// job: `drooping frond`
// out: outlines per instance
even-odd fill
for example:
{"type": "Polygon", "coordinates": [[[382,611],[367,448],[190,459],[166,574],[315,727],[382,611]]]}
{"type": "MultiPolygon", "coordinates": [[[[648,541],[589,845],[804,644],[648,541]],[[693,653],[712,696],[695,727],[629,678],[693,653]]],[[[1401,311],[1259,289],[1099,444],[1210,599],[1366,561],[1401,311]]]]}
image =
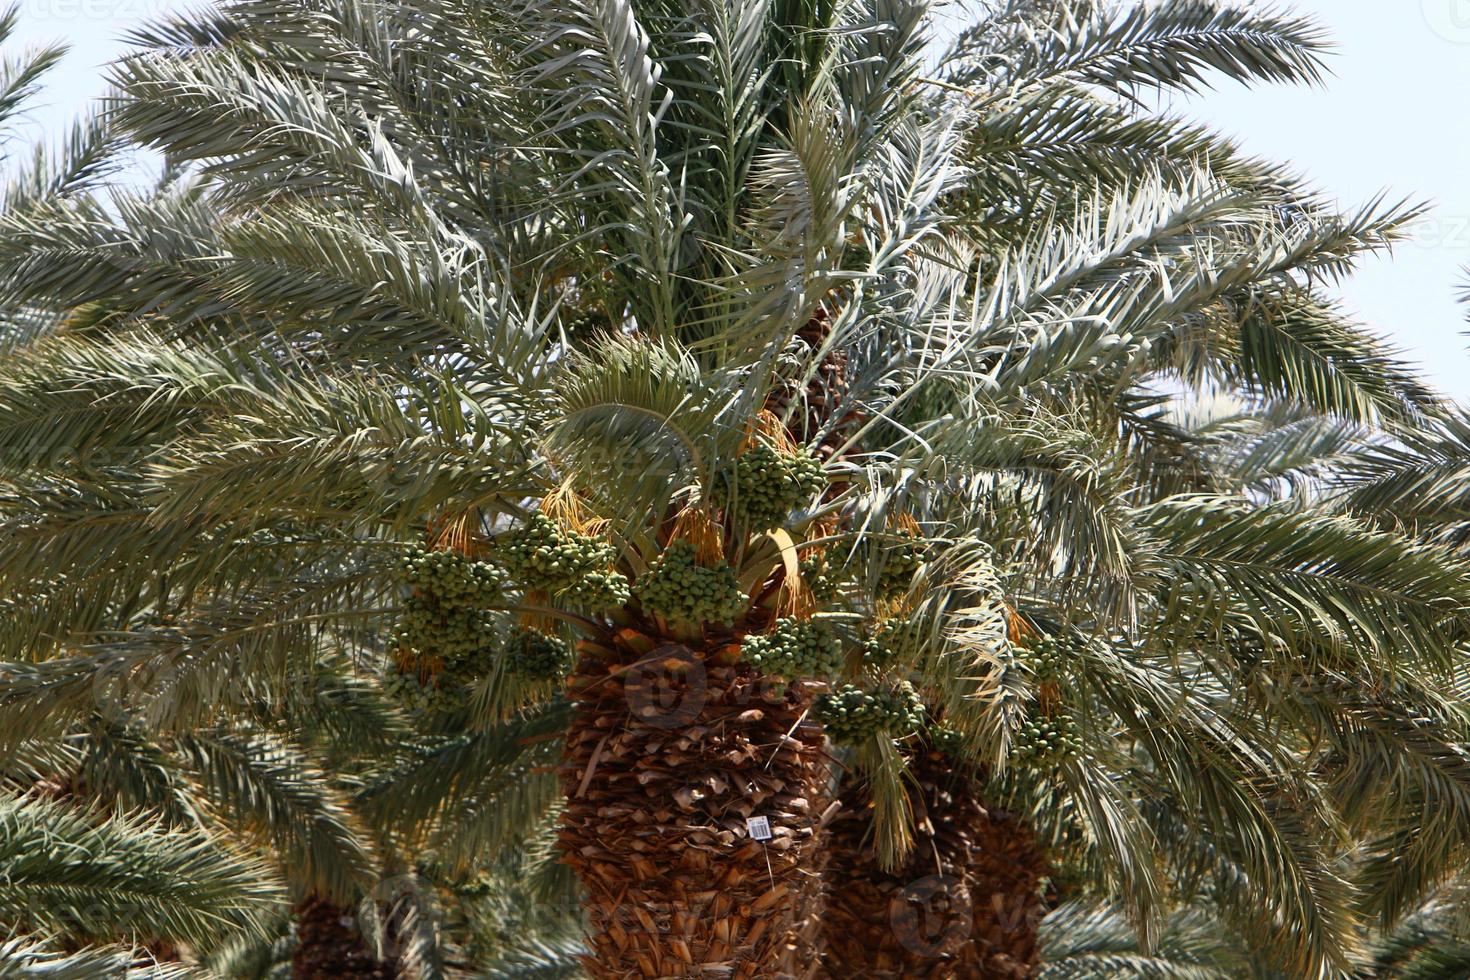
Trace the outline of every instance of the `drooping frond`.
{"type": "Polygon", "coordinates": [[[64,950],[53,948],[44,941],[25,937],[9,937],[0,941],[0,977],[11,980],[95,980],[99,977],[118,978],[122,980],[189,980],[200,976],[197,972],[183,964],[155,962],[145,951],[116,947],[90,947],[79,950],[64,950]]]}
{"type": "Polygon", "coordinates": [[[1441,414],[1427,424],[1394,431],[1395,440],[1369,448],[1349,461],[1340,475],[1344,503],[1352,509],[1389,524],[1454,537],[1470,516],[1470,499],[1465,488],[1470,487],[1470,418],[1462,411],[1450,411],[1441,414]]]}
{"type": "Polygon", "coordinates": [[[377,879],[378,866],[368,832],[349,812],[344,793],[334,791],[325,774],[315,769],[302,753],[282,741],[264,736],[211,735],[202,733],[183,738],[178,749],[200,781],[205,792],[226,818],[243,832],[267,841],[291,880],[316,894],[348,900],[377,879]]]}
{"type": "Polygon", "coordinates": [[[1249,297],[1240,308],[1240,361],[1230,369],[1248,387],[1268,396],[1295,400],[1325,414],[1359,422],[1372,422],[1417,413],[1432,406],[1437,397],[1402,366],[1395,353],[1388,345],[1345,318],[1324,297],[1292,290],[1262,290],[1249,297]]]}
{"type": "Polygon", "coordinates": [[[1321,77],[1326,34],[1312,19],[1259,11],[1243,5],[1211,2],[1182,4],[1138,4],[1119,12],[1110,3],[1057,23],[1052,30],[1037,31],[1017,53],[1020,59],[1007,73],[1007,81],[1020,86],[1065,79],[1129,94],[1148,88],[1196,89],[1206,83],[1206,72],[1212,70],[1238,81],[1316,83],[1321,77]]]}
{"type": "Polygon", "coordinates": [[[1138,517],[1158,540],[1157,559],[1169,588],[1159,598],[1170,621],[1186,620],[1206,626],[1220,623],[1233,606],[1254,621],[1261,636],[1296,650],[1306,641],[1336,653],[1392,651],[1431,662],[1448,658],[1458,632],[1455,610],[1466,586],[1461,562],[1449,554],[1400,535],[1366,529],[1347,520],[1295,512],[1290,506],[1255,508],[1228,498],[1197,496],[1168,500],[1143,509],[1138,517]]]}
{"type": "MultiPolygon", "coordinates": [[[[5,58],[0,64],[0,122],[8,127],[20,108],[36,94],[43,79],[62,59],[67,49],[63,43],[52,43],[36,47],[18,56],[5,58]]],[[[0,10],[0,43],[9,38],[15,31],[21,15],[21,6],[17,3],[0,10]]]]}
{"type": "Polygon", "coordinates": [[[108,940],[126,935],[140,942],[159,939],[207,945],[229,936],[258,931],[284,895],[269,868],[196,831],[171,830],[139,818],[115,818],[99,822],[88,813],[41,800],[10,797],[0,801],[0,846],[8,873],[0,883],[0,918],[21,928],[84,939],[108,940]]]}
{"type": "Polygon", "coordinates": [[[1218,924],[1203,912],[1185,911],[1169,916],[1152,951],[1140,948],[1137,937],[1125,918],[1109,907],[1073,901],[1053,910],[1042,923],[1043,960],[1041,980],[1221,980],[1241,976],[1247,965],[1239,949],[1220,930],[1218,924]]]}
{"type": "Polygon", "coordinates": [[[357,805],[378,824],[401,833],[410,842],[430,841],[449,863],[470,862],[476,854],[496,853],[525,837],[543,818],[557,798],[555,779],[543,768],[553,763],[560,748],[554,736],[567,723],[567,705],[554,704],[500,727],[452,739],[410,754],[401,765],[383,774],[360,792],[357,805]]]}

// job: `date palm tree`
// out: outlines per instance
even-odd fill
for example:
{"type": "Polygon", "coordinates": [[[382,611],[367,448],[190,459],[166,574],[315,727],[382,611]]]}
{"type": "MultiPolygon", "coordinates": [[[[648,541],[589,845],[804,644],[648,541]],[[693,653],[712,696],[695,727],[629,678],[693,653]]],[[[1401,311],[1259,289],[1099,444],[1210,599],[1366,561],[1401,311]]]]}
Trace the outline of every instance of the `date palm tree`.
{"type": "MultiPolygon", "coordinates": [[[[1058,663],[1054,655],[1039,659],[1029,652],[1052,643],[1022,642],[1014,691],[1022,711],[1062,712],[1084,746],[1120,744],[1137,754],[1118,770],[1096,753],[1083,753],[1108,776],[1095,786],[1126,786],[1129,800],[1145,803],[1149,814],[1129,815],[1133,830],[1192,824],[1216,854],[1230,851],[1246,839],[1219,833],[1251,822],[1246,798],[1223,802],[1237,812],[1209,814],[1192,790],[1173,800],[1145,775],[1147,785],[1131,783],[1140,757],[1159,770],[1200,773],[1210,767],[1166,759],[1202,747],[1197,721],[1217,713],[1203,703],[1197,719],[1172,715],[1180,727],[1172,747],[1161,735],[1164,702],[1186,703],[1218,682],[1224,691],[1260,683],[1258,658],[1249,651],[1277,644],[1280,625],[1324,601],[1294,589],[1262,592],[1260,586],[1199,569],[1247,561],[1257,573],[1280,583],[1318,578],[1320,570],[1354,553],[1368,555],[1345,538],[1291,554],[1275,535],[1324,535],[1322,522],[1311,514],[1289,516],[1309,494],[1267,511],[1238,498],[1275,493],[1283,484],[1306,490],[1334,455],[1340,462],[1372,426],[1404,424],[1434,410],[1434,402],[1387,350],[1336,311],[1317,286],[1365,250],[1391,238],[1393,221],[1368,231],[1361,219],[1331,213],[1288,186],[1267,187],[1233,147],[1202,139],[1223,183],[1263,191],[1263,210],[1250,220],[1233,211],[1223,226],[1213,226],[1206,195],[1174,198],[1175,210],[1129,211],[1148,197],[1118,192],[1138,182],[1127,166],[1101,152],[1079,174],[1076,159],[1091,149],[1085,141],[1050,158],[1038,151],[1023,192],[1014,168],[1003,184],[989,183],[983,169],[969,184],[975,236],[1000,252],[993,267],[1046,268],[1043,243],[1063,254],[1108,254],[1115,242],[1127,242],[1106,272],[1128,285],[1129,314],[1167,324],[1153,349],[1101,371],[1069,365],[1065,354],[1049,348],[1045,368],[1056,374],[1017,385],[1030,399],[1045,398],[1057,419],[1077,420],[1072,462],[1085,459],[1094,486],[1114,486],[1120,515],[1174,513],[1203,530],[1174,574],[1153,585],[1117,571],[1128,553],[1171,553],[1177,537],[1157,551],[1148,543],[1150,521],[1120,519],[1112,552],[1121,560],[1111,569],[1084,563],[1108,554],[1091,541],[1066,557],[1086,556],[1074,579],[1058,573],[1056,554],[1043,554],[1040,577],[1024,562],[1007,562],[998,571],[1022,627],[1009,635],[1054,631],[1065,625],[1103,638],[1095,665],[1079,649],[1058,663]],[[1194,433],[1159,411],[1161,386],[1238,389],[1248,400],[1280,399],[1265,415],[1241,404],[1194,433]],[[1150,294],[1150,274],[1157,268],[1190,268],[1188,253],[1216,229],[1224,249],[1210,246],[1215,273],[1235,278],[1220,292],[1202,292],[1176,306],[1169,281],[1150,294]],[[1045,238],[1009,241],[1002,217],[1013,212],[1019,225],[1087,188],[1103,202],[1082,199],[1077,238],[1068,250],[1045,238]],[[1175,616],[1182,580],[1221,604],[1218,615],[1239,619],[1227,629],[1198,633],[1175,616]],[[1136,713],[1145,697],[1126,705],[1115,694],[1149,657],[1169,665],[1149,682],[1180,689],[1160,700],[1160,713],[1136,713]],[[1125,619],[1097,606],[1122,581],[1130,602],[1125,619]],[[1226,538],[1202,529],[1218,519],[1220,531],[1234,526],[1231,554],[1215,550],[1226,538]],[[1267,604],[1284,598],[1296,613],[1278,607],[1280,619],[1260,616],[1267,604]],[[1260,536],[1246,553],[1242,524],[1255,524],[1260,536]],[[1178,221],[1188,223],[1188,240],[1171,240],[1178,221]],[[1215,678],[1202,688],[1201,659],[1215,678]]],[[[967,975],[969,958],[991,956],[974,975],[1021,975],[1036,961],[1034,931],[1017,925],[1037,921],[1045,904],[1035,883],[1047,873],[1028,844],[1029,821],[1058,851],[1059,840],[1089,836],[1060,826],[1056,817],[1076,805],[1091,813],[1107,812],[1058,771],[1062,786],[1028,788],[1043,795],[1030,821],[1005,812],[1004,796],[989,794],[925,743],[916,744],[910,796],[925,817],[918,845],[897,869],[884,867],[881,821],[860,808],[848,810],[835,826],[827,952],[834,973],[887,969],[892,975],[967,975]],[[964,942],[943,956],[930,939],[915,940],[895,924],[912,918],[902,903],[939,897],[975,913],[974,923],[947,922],[964,942]]],[[[1155,56],[1118,73],[1112,84],[1123,96],[1140,88],[1194,84],[1195,76],[1176,69],[1223,36],[1301,55],[1297,70],[1273,77],[1313,78],[1311,55],[1319,36],[1304,21],[1236,21],[1235,14],[1201,8],[1140,10],[1119,20],[1114,10],[1076,18],[1072,5],[1015,5],[995,26],[973,32],[943,61],[949,82],[986,104],[986,72],[1005,70],[1008,86],[969,137],[992,150],[994,128],[1014,119],[1007,97],[1028,108],[1072,100],[1074,119],[1135,129],[1181,133],[1169,123],[1107,101],[1095,89],[1109,82],[1090,74],[1094,89],[1079,93],[1075,81],[1100,63],[1129,66],[1135,52],[1155,56]]],[[[1355,941],[1351,932],[1325,924],[1350,920],[1346,894],[1310,886],[1295,888],[1317,910],[1283,915],[1295,925],[1315,916],[1337,939],[1320,936],[1315,952],[1302,943],[1303,935],[1285,939],[1280,950],[1293,974],[1331,968],[1321,965],[1324,955],[1341,964],[1355,941]]],[[[1317,739],[1324,717],[1321,703],[1292,703],[1280,687],[1233,721],[1245,742],[1301,725],[1301,738],[1317,739]]],[[[1417,658],[1418,650],[1392,641],[1390,620],[1377,626],[1378,639],[1354,644],[1364,654],[1363,680],[1417,658]]],[[[1021,514],[1027,531],[1018,533],[1000,517],[982,536],[1006,555],[1022,554],[1057,511],[1021,514]]],[[[1254,761],[1227,778],[1257,785],[1295,784],[1312,776],[1292,757],[1268,764],[1264,771],[1254,761]]],[[[1223,902],[1226,912],[1258,916],[1292,888],[1279,880],[1269,892],[1223,902]]],[[[1272,77],[1280,64],[1264,56],[1209,61],[1244,79],[1272,77]]],[[[1440,739],[1452,745],[1462,728],[1452,704],[1442,703],[1435,711],[1440,739]]],[[[1319,585],[1354,591],[1368,584],[1341,562],[1319,585]]],[[[1324,681],[1314,664],[1281,664],[1288,685],[1324,681]]],[[[1182,136],[1172,145],[1178,152],[1153,156],[1176,169],[1194,157],[1182,136]]],[[[1380,764],[1381,745],[1353,747],[1354,767],[1380,764]]],[[[1172,855],[1172,872],[1188,879],[1197,859],[1172,855]]],[[[1421,661],[1418,682],[1432,690],[1436,679],[1432,663],[1421,661]]],[[[990,766],[1037,765],[1015,753],[1010,760],[986,758],[990,766]]],[[[1144,831],[1155,847],[1171,850],[1169,833],[1144,831]]],[[[1062,296],[1075,302],[1075,283],[1061,270],[1062,296]]],[[[1435,766],[1420,775],[1435,782],[1451,775],[1435,766]]],[[[1405,726],[1417,709],[1389,708],[1405,726]]],[[[1273,810],[1269,794],[1259,801],[1261,816],[1273,810]]],[[[1273,931],[1257,920],[1254,933],[1262,938],[1273,931]]],[[[1041,767],[1053,770],[1061,761],[1054,754],[1041,767]]],[[[1122,826],[1111,839],[1126,839],[1130,829],[1122,826]]],[[[1436,832],[1436,840],[1453,840],[1454,832],[1436,832]]],[[[1135,867],[1152,862],[1140,852],[1135,867]]]]}
{"type": "MultiPolygon", "coordinates": [[[[923,8],[844,10],[851,23],[786,24],[786,10],[714,23],[739,92],[709,92],[694,84],[704,67],[673,60],[690,78],[654,68],[648,35],[631,10],[614,6],[516,11],[509,19],[468,8],[440,12],[460,38],[388,15],[371,23],[384,58],[436,59],[459,75],[464,50],[486,50],[484,99],[448,142],[413,129],[447,122],[466,93],[420,89],[417,109],[366,76],[323,94],[316,119],[348,165],[313,189],[242,170],[118,205],[122,221],[193,230],[118,291],[81,272],[53,285],[92,294],[85,302],[51,293],[38,259],[60,211],[90,212],[72,231],[123,230],[90,200],[61,196],[15,217],[16,292],[107,312],[59,331],[25,351],[37,393],[57,390],[56,358],[178,357],[176,381],[203,384],[199,429],[163,401],[166,433],[125,409],[133,435],[111,430],[106,494],[148,494],[166,456],[212,487],[172,497],[189,531],[143,561],[118,537],[78,565],[42,545],[71,571],[12,568],[33,587],[13,641],[31,657],[122,627],[108,656],[121,682],[142,688],[156,721],[186,726],[213,711],[221,672],[231,664],[268,685],[274,665],[327,631],[380,624],[397,590],[394,538],[433,522],[427,540],[439,554],[522,548],[512,599],[543,648],[559,643],[554,621],[574,623],[582,638],[567,762],[563,846],[587,886],[595,968],[609,975],[724,965],[739,975],[773,975],[788,951],[812,856],[826,764],[805,681],[773,686],[738,656],[743,635],[770,627],[780,606],[805,617],[788,512],[819,505],[813,456],[782,512],[765,516],[737,501],[790,488],[731,480],[727,460],[772,452],[780,469],[801,463],[765,403],[825,354],[792,344],[817,315],[840,315],[823,347],[901,337],[912,317],[942,326],[943,272],[934,299],[892,323],[884,293],[908,293],[913,248],[933,232],[923,208],[949,181],[950,119],[909,110],[923,8]],[[334,232],[291,237],[336,255],[334,294],[385,260],[402,276],[379,312],[280,290],[281,278],[324,267],[303,253],[271,271],[236,236],[266,235],[326,220],[334,232]],[[345,404],[357,401],[379,434],[470,465],[418,470],[440,487],[379,488],[323,487],[355,469],[341,453],[383,456],[351,435],[345,404]],[[641,712],[640,672],[673,663],[699,681],[694,712],[677,725],[641,712]],[[537,564],[533,533],[597,559],[605,593],[574,596],[537,564]],[[331,533],[292,536],[282,478],[290,471],[299,490],[344,518],[331,533]],[[831,50],[808,52],[804,76],[769,86],[765,77],[791,68],[784,37],[792,27],[834,29],[831,50]],[[688,198],[670,168],[724,155],[725,176],[688,198]],[[400,156],[417,137],[439,164],[401,162],[424,176],[403,184],[369,159],[400,156]],[[344,427],[311,445],[298,441],[324,396],[344,427]],[[735,816],[758,809],[774,825],[772,842],[752,840],[735,816]],[[176,268],[190,281],[163,310],[153,289],[176,268]],[[256,300],[221,285],[247,266],[257,266],[256,300]],[[578,337],[577,311],[606,319],[602,339],[578,337]],[[269,206],[233,198],[271,185],[269,206]],[[176,625],[150,629],[134,617],[164,614],[176,625]],[[221,489],[264,493],[227,503],[221,489]],[[864,275],[877,287],[843,295],[864,275]],[[71,606],[64,632],[49,616],[71,606]],[[722,125],[729,146],[702,133],[722,125]],[[364,105],[339,104],[360,87],[364,105]],[[677,87],[682,100],[650,101],[677,87]]],[[[187,92],[197,71],[266,109],[275,82],[313,86],[305,63],[282,79],[265,56],[320,41],[242,7],[246,38],[137,58],[120,71],[132,98],[117,109],[118,124],[150,142],[152,86],[187,92]]],[[[86,652],[46,662],[25,703],[60,710],[89,701],[100,661],[86,652]]],[[[925,350],[884,354],[880,343],[861,392],[903,385],[925,350]]],[[[19,465],[41,481],[18,493],[16,517],[61,480],[90,482],[79,469],[19,465]]],[[[872,495],[863,479],[800,520],[796,534],[872,495]]],[[[693,56],[708,43],[672,10],[651,18],[693,56]]],[[[251,149],[266,169],[298,169],[307,157],[251,149]]],[[[498,706],[525,684],[492,676],[486,697],[498,706]]],[[[208,148],[169,137],[174,156],[215,156],[208,148]]],[[[188,106],[167,125],[185,137],[188,106]]],[[[404,459],[391,476],[420,469],[404,459]]]]}
{"type": "MultiPolygon", "coordinates": [[[[906,777],[937,757],[911,751],[952,731],[959,759],[1002,779],[1026,722],[1065,704],[1100,735],[1058,767],[1066,791],[1039,779],[984,788],[1021,815],[990,832],[1030,856],[1006,884],[1028,896],[1040,870],[1032,837],[1106,875],[1144,928],[1160,914],[1163,874],[1206,880],[1305,976],[1343,963],[1348,898],[1325,840],[1343,824],[1271,721],[1319,709],[1340,787],[1360,782],[1366,800],[1426,774],[1398,756],[1390,725],[1372,738],[1337,722],[1354,681],[1441,656],[1460,639],[1456,605],[1470,572],[1430,542],[1224,493],[1193,469],[1215,446],[1159,419],[1135,385],[1145,372],[1218,379],[1353,419],[1413,418],[1434,400],[1371,339],[1336,315],[1306,284],[1391,238],[1406,214],[1373,210],[1347,222],[1285,220],[1320,207],[1201,133],[1168,121],[1138,124],[1092,87],[1144,85],[1166,51],[1176,85],[1208,65],[1271,78],[1315,72],[1308,27],[1210,7],[1200,29],[1155,11],[1110,31],[1032,32],[1065,4],[1001,4],[964,37],[965,67],[946,79],[927,75],[928,8],[905,0],[827,4],[555,2],[501,7],[425,0],[410,4],[246,2],[157,26],[119,67],[111,123],[177,167],[157,190],[100,197],[70,187],[16,200],[0,224],[0,296],[13,307],[66,313],[26,333],[0,374],[0,452],[5,468],[0,574],[8,595],[0,651],[28,666],[4,678],[7,738],[53,739],[97,709],[100,690],[158,733],[195,739],[253,702],[284,703],[301,668],[336,650],[434,690],[465,661],[476,665],[474,698],[358,802],[447,847],[494,849],[487,803],[559,808],[561,851],[582,882],[592,976],[788,976],[808,966],[831,798],[825,726],[850,748],[877,813],[878,873],[893,874],[916,856],[906,777]],[[1040,679],[1016,640],[1040,632],[1077,641],[1064,681],[1040,679]],[[1235,685],[1264,698],[1329,666],[1344,689],[1312,687],[1269,712],[1228,702],[1235,685]],[[867,643],[897,619],[906,637],[887,661],[867,643]],[[556,776],[536,753],[565,745],[556,776]],[[1117,433],[1149,448],[1131,463],[1117,433]]],[[[1020,917],[1015,948],[1035,948],[1035,918],[1020,917]]]]}

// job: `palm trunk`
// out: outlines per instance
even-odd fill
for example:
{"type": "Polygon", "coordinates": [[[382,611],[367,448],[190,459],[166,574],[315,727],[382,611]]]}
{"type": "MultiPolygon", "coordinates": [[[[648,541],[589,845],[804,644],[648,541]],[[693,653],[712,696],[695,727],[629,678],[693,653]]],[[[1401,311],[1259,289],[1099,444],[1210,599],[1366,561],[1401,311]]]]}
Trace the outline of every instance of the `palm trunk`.
{"type": "Polygon", "coordinates": [[[1028,827],[1017,817],[985,807],[977,780],[955,770],[941,754],[933,751],[911,761],[917,842],[907,867],[895,872],[881,871],[872,844],[871,824],[860,788],[830,827],[824,970],[838,980],[856,976],[878,980],[906,978],[972,978],[976,980],[1014,980],[1036,976],[1038,959],[1037,930],[1046,908],[1040,886],[1049,866],[1028,827]]]}
{"type": "Polygon", "coordinates": [[[813,871],[821,796],[828,768],[818,727],[803,720],[811,696],[801,686],[776,683],[741,663],[730,645],[697,652],[626,629],[605,647],[587,644],[569,690],[578,707],[568,738],[562,774],[567,800],[560,840],[565,859],[582,879],[591,953],[584,964],[594,978],[665,977],[777,978],[795,976],[799,923],[810,911],[821,876],[813,871]],[[750,817],[767,817],[773,837],[764,842],[753,839],[746,825],[750,817]]]}
{"type": "Polygon", "coordinates": [[[292,961],[293,980],[394,980],[398,973],[393,964],[380,961],[374,956],[360,932],[353,911],[320,898],[312,897],[299,904],[296,911],[297,945],[292,961]]]}
{"type": "Polygon", "coordinates": [[[828,827],[842,806],[832,793],[830,765],[816,797],[824,806],[815,828],[819,838],[818,845],[811,854],[804,871],[810,877],[795,910],[794,940],[790,950],[788,967],[781,974],[797,980],[816,980],[821,976],[823,951],[825,940],[825,921],[828,905],[828,865],[831,855],[828,827]]]}

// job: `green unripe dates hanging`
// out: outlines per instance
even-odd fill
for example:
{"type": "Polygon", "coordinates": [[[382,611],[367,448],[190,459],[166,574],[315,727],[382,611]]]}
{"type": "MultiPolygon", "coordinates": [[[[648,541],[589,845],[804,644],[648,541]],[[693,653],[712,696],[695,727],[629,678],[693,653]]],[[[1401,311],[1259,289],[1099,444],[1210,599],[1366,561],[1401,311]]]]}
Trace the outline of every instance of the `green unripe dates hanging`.
{"type": "Polygon", "coordinates": [[[397,646],[422,656],[438,657],[446,660],[469,656],[493,641],[495,634],[494,614],[477,608],[442,604],[416,594],[407,600],[394,633],[397,646]]]}
{"type": "Polygon", "coordinates": [[[841,581],[838,574],[824,555],[813,555],[800,561],[800,577],[815,602],[821,606],[829,606],[841,597],[841,581]]]}
{"type": "Polygon", "coordinates": [[[1017,730],[1010,757],[1015,764],[1035,768],[1057,763],[1073,757],[1081,751],[1082,745],[1079,730],[1075,720],[1069,712],[1062,710],[1050,716],[1032,716],[1017,730]]]}
{"type": "Polygon", "coordinates": [[[814,716],[823,723],[827,734],[833,741],[842,744],[855,744],[875,735],[884,734],[893,737],[904,737],[923,726],[925,715],[922,700],[912,685],[905,680],[871,690],[851,685],[845,685],[819,698],[813,708],[814,716]]]}
{"type": "Polygon", "coordinates": [[[806,452],[783,453],[767,443],[760,442],[737,456],[733,473],[716,482],[712,496],[717,506],[735,509],[737,518],[753,531],[765,531],[782,526],[792,511],[818,494],[827,484],[821,461],[806,452]]]}
{"type": "Polygon", "coordinates": [[[482,607],[492,605],[498,600],[505,577],[490,563],[475,561],[467,556],[454,551],[413,548],[402,561],[402,572],[405,583],[415,592],[440,601],[451,600],[482,607]]]}
{"type": "Polygon", "coordinates": [[[875,558],[878,566],[875,588],[878,597],[884,599],[896,597],[906,592],[912,583],[915,575],[924,564],[926,557],[926,549],[922,541],[915,538],[906,538],[881,546],[875,558]]]}
{"type": "Polygon", "coordinates": [[[534,630],[521,630],[511,637],[505,651],[507,666],[511,672],[531,680],[543,681],[564,679],[573,666],[574,654],[569,645],[561,638],[534,630]]]}
{"type": "Polygon", "coordinates": [[[827,626],[819,622],[782,618],[777,621],[771,634],[746,636],[742,644],[742,658],[765,673],[791,680],[802,678],[829,678],[842,669],[842,651],[840,642],[827,626]]]}
{"type": "Polygon", "coordinates": [[[863,646],[863,663],[865,667],[882,672],[901,662],[909,645],[908,624],[898,619],[888,619],[877,624],[865,640],[863,646]]]}
{"type": "Polygon", "coordinates": [[[404,581],[410,591],[393,633],[397,647],[418,655],[449,661],[471,657],[494,641],[495,629],[494,617],[488,608],[499,602],[503,576],[495,567],[453,551],[414,549],[404,559],[401,570],[404,581]]]}
{"type": "Polygon", "coordinates": [[[1045,635],[1026,650],[1026,662],[1039,680],[1052,680],[1064,675],[1085,653],[1087,640],[1072,634],[1045,635]]]}
{"type": "Polygon", "coordinates": [[[566,604],[602,608],[623,605],[630,598],[626,577],[609,568],[617,559],[617,550],[608,542],[567,529],[546,515],[537,512],[523,526],[507,535],[501,545],[499,557],[511,576],[528,590],[541,591],[566,604]]]}
{"type": "Polygon", "coordinates": [[[937,724],[930,727],[926,733],[933,748],[953,761],[962,759],[964,746],[966,741],[965,736],[957,730],[942,724],[937,724]]]}
{"type": "Polygon", "coordinates": [[[731,626],[745,611],[748,601],[741,589],[734,569],[722,563],[712,568],[698,564],[694,547],[686,542],[676,542],[663,552],[635,583],[634,593],[646,610],[670,621],[688,624],[715,623],[731,626]]]}
{"type": "Polygon", "coordinates": [[[402,706],[404,710],[413,715],[429,715],[442,714],[464,708],[468,704],[469,686],[466,680],[457,673],[446,671],[430,678],[424,679],[415,671],[390,670],[384,678],[384,685],[388,694],[402,706]]]}

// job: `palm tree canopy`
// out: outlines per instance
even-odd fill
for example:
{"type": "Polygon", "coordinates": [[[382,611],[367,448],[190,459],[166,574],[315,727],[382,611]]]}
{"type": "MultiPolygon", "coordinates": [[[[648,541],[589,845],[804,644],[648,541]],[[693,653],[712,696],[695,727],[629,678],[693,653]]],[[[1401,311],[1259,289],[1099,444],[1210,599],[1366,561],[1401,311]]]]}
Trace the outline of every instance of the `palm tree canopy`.
{"type": "MultiPolygon", "coordinates": [[[[991,4],[936,65],[928,4],[572,0],[516,4],[245,1],[154,25],[112,73],[119,92],[104,116],[14,182],[0,220],[0,300],[9,314],[0,386],[1,741],[53,747],[104,708],[168,741],[168,759],[239,833],[285,857],[302,887],[350,897],[409,841],[430,840],[447,865],[473,859],[544,823],[556,799],[539,738],[567,725],[563,702],[492,669],[436,732],[414,732],[343,664],[386,669],[410,546],[454,532],[491,548],[558,505],[603,531],[631,579],[658,562],[672,517],[711,508],[762,425],[822,462],[824,482],[778,527],[730,536],[729,564],[746,596],[791,580],[818,551],[847,584],[831,619],[848,632],[875,618],[890,556],[919,540],[931,552],[896,597],[917,638],[898,658],[1012,804],[1030,815],[1081,880],[1107,883],[1146,937],[1163,927],[1169,880],[1214,902],[1296,976],[1340,976],[1356,958],[1362,917],[1393,923],[1463,863],[1470,830],[1465,711],[1441,687],[1461,666],[1470,567],[1449,541],[1411,523],[1455,514],[1455,422],[1387,344],[1342,313],[1327,289],[1360,255],[1389,247],[1419,210],[1377,201],[1349,215],[1208,132],[1139,108],[1142,93],[1199,86],[1207,71],[1246,82],[1317,81],[1325,39],[1313,22],[1210,3],[1134,7],[1021,0],[991,4]],[[1085,745],[1042,779],[1013,756],[1021,730],[1062,698],[1085,745]],[[108,147],[123,138],[164,152],[169,177],[145,193],[103,187],[108,147]],[[331,780],[327,731],[387,742],[331,780]],[[1316,476],[1351,451],[1359,480],[1319,505],[1316,476]],[[314,711],[300,684],[327,676],[342,692],[340,710],[314,711]],[[1067,643],[1066,666],[1045,677],[1033,654],[1042,635],[1067,643]],[[1445,457],[1416,480],[1401,454],[1445,457]],[[1225,395],[1225,402],[1161,397],[1170,387],[1225,395]],[[1415,497],[1404,525],[1376,514],[1415,497]],[[1355,453],[1380,426],[1399,438],[1355,453]]],[[[891,803],[885,847],[903,852],[902,756],[881,739],[858,762],[891,803]]],[[[542,598],[510,589],[495,624],[549,613],[542,598]]],[[[580,629],[600,614],[572,603],[551,612],[580,629]]]]}

